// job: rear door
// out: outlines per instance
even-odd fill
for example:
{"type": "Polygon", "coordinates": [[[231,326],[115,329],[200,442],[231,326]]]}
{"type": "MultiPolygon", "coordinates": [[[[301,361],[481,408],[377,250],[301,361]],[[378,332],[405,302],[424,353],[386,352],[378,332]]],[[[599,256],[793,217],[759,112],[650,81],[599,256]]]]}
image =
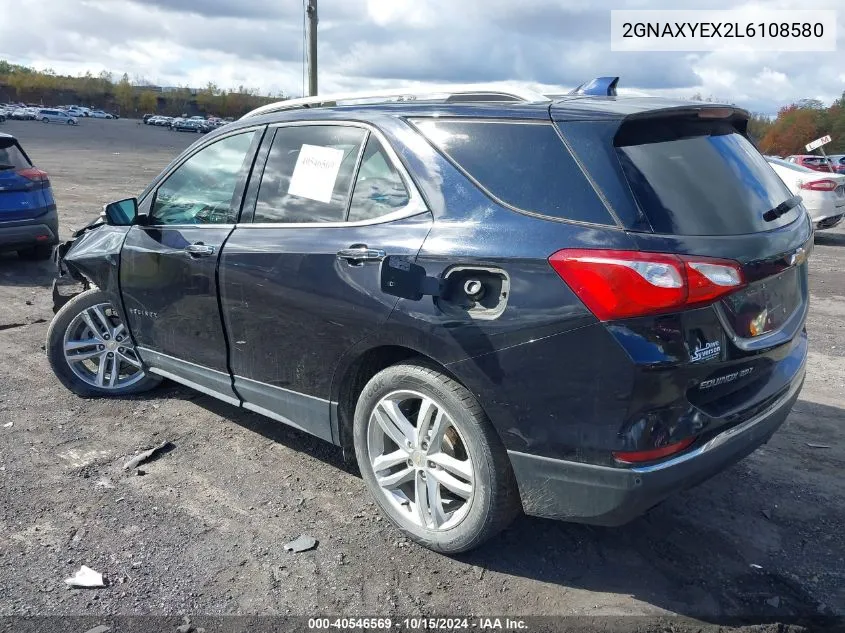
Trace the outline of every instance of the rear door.
{"type": "Polygon", "coordinates": [[[239,214],[243,192],[263,130],[237,131],[200,147],[167,174],[141,202],[140,211],[150,216],[147,225],[131,227],[121,252],[120,283],[126,315],[140,356],[153,372],[175,379],[234,403],[239,403],[232,389],[227,362],[227,347],[220,315],[217,285],[217,266],[222,246],[232,231],[239,214]]]}
{"type": "Polygon", "coordinates": [[[267,161],[250,182],[244,214],[254,209],[252,221],[239,224],[225,245],[220,264],[220,288],[224,321],[231,345],[231,365],[236,389],[246,407],[331,441],[330,382],[340,355],[384,323],[398,300],[380,290],[380,263],[387,254],[415,258],[429,229],[432,219],[394,153],[376,131],[359,124],[322,123],[271,128],[260,153],[267,161]]]}

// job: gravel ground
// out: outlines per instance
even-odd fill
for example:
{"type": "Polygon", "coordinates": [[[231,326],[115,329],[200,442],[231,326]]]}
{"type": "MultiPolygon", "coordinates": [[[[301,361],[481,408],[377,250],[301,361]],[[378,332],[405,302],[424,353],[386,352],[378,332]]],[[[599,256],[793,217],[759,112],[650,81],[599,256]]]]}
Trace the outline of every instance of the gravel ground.
{"type": "MultiPolygon", "coordinates": [[[[671,619],[671,630],[700,630],[701,624],[770,624],[753,630],[784,630],[775,623],[845,617],[845,445],[842,440],[845,406],[845,227],[818,234],[811,264],[810,355],[806,385],[788,421],[769,443],[739,464],[697,488],[673,498],[625,527],[610,529],[523,518],[489,544],[470,554],[450,559],[410,544],[380,518],[360,479],[344,468],[338,449],[296,431],[171,384],[143,397],[114,400],[83,400],[63,389],[50,371],[42,348],[51,315],[52,264],[24,262],[9,254],[0,258],[0,615],[65,615],[166,614],[177,618],[183,614],[348,615],[461,615],[644,616],[628,622],[642,630],[662,626],[674,614],[697,619],[692,625],[671,619]],[[168,439],[174,448],[142,467],[145,475],[126,473],[121,466],[131,455],[168,439]],[[84,564],[104,574],[109,586],[96,590],[69,589],[63,581],[84,564]],[[282,545],[304,532],[320,540],[315,551],[288,554],[282,545]]],[[[131,120],[86,120],[78,128],[9,121],[0,130],[17,135],[37,165],[49,172],[59,206],[63,238],[95,216],[104,202],[139,193],[150,179],[197,136],[149,128],[131,120]]],[[[593,617],[586,621],[601,630],[604,620],[593,617]]]]}

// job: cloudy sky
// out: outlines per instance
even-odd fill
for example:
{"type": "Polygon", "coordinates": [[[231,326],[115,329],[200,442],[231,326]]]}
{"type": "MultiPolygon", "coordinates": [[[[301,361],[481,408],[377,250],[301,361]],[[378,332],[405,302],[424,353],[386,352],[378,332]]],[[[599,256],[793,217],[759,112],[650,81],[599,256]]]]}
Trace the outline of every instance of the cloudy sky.
{"type": "MultiPolygon", "coordinates": [[[[620,87],[651,93],[689,97],[694,93],[726,99],[758,112],[772,113],[785,104],[804,97],[830,102],[845,90],[845,57],[837,53],[610,53],[610,9],[716,9],[751,5],[763,18],[770,9],[839,8],[838,40],[845,49],[845,2],[838,0],[758,0],[752,3],[741,0],[319,0],[320,93],[421,83],[518,81],[537,87],[570,88],[597,75],[620,75],[620,87]]],[[[38,11],[24,11],[20,0],[0,0],[0,58],[68,74],[106,70],[161,84],[200,87],[212,80],[222,87],[246,86],[299,96],[303,88],[303,0],[37,0],[38,11]]]]}

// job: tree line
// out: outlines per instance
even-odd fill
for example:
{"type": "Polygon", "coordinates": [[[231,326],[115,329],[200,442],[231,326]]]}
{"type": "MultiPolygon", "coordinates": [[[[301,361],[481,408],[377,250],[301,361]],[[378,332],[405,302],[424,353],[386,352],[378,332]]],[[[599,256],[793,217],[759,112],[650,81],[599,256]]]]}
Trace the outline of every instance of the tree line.
{"type": "Polygon", "coordinates": [[[114,111],[125,117],[137,116],[146,113],[170,115],[197,114],[238,117],[255,108],[270,102],[285,99],[284,95],[261,95],[258,90],[241,86],[230,89],[223,89],[211,82],[199,91],[184,87],[163,91],[152,86],[133,84],[125,72],[116,82],[112,73],[104,71],[96,75],[89,72],[79,76],[59,75],[51,69],[41,70],[13,64],[0,59],[0,102],[13,102],[36,103],[46,106],[74,104],[114,111]]]}
{"type": "Polygon", "coordinates": [[[828,108],[820,100],[806,99],[782,108],[775,119],[771,124],[759,144],[760,149],[763,153],[784,156],[795,154],[806,154],[806,144],[822,136],[830,135],[833,141],[823,147],[827,154],[845,154],[845,92],[841,97],[833,102],[828,108]]]}

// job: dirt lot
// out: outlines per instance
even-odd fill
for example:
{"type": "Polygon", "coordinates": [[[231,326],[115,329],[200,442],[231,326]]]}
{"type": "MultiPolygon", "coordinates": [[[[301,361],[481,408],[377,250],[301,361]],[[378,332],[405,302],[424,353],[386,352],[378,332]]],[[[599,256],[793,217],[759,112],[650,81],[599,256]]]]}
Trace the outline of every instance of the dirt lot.
{"type": "MultiPolygon", "coordinates": [[[[771,442],[743,462],[696,489],[672,499],[624,528],[604,529],[526,518],[477,552],[451,560],[408,543],[379,517],[360,478],[344,469],[338,449],[313,438],[171,384],[144,397],[120,400],[82,400],[62,388],[50,371],[42,348],[52,311],[49,288],[53,265],[20,261],[12,254],[0,259],[0,615],[226,614],[461,615],[640,615],[631,626],[651,628],[675,613],[707,623],[805,622],[820,616],[845,617],[845,442],[845,227],[818,234],[811,265],[812,306],[807,325],[812,340],[807,381],[792,415],[771,442]],[[128,475],[120,468],[129,455],[164,440],[171,440],[176,448],[145,466],[146,476],[128,475]],[[82,563],[104,573],[110,586],[99,590],[70,590],[63,583],[82,563]],[[303,532],[320,539],[317,550],[296,555],[285,552],[282,545],[303,532]]],[[[0,130],[17,134],[37,165],[49,172],[59,206],[63,238],[92,218],[106,201],[136,194],[170,159],[198,137],[144,126],[136,121],[86,121],[77,128],[9,121],[0,130]]],[[[700,630],[675,620],[672,630],[700,630]]]]}

